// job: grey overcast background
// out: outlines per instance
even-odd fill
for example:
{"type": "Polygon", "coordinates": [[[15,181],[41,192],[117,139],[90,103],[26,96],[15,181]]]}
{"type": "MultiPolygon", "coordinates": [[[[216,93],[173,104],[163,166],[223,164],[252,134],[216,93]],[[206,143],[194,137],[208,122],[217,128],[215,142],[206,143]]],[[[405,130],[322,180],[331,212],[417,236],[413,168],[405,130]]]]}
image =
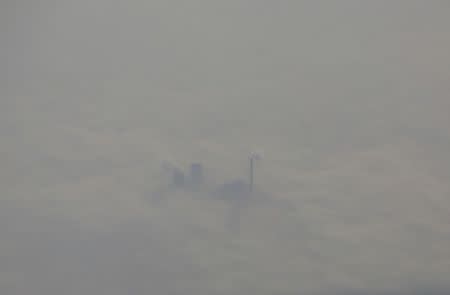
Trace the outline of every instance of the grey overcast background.
{"type": "Polygon", "coordinates": [[[450,6],[449,0],[305,1],[231,0],[225,1],[1,0],[0,11],[0,293],[5,295],[126,294],[259,294],[331,294],[374,294],[378,292],[414,294],[444,291],[450,274],[450,6]],[[256,187],[270,197],[268,201],[251,203],[241,212],[239,231],[229,231],[230,202],[197,196],[181,191],[168,193],[165,199],[155,203],[151,194],[168,182],[160,166],[164,162],[186,167],[193,161],[202,161],[210,188],[230,179],[246,177],[248,153],[255,150],[263,151],[263,159],[256,164],[256,187]]]}

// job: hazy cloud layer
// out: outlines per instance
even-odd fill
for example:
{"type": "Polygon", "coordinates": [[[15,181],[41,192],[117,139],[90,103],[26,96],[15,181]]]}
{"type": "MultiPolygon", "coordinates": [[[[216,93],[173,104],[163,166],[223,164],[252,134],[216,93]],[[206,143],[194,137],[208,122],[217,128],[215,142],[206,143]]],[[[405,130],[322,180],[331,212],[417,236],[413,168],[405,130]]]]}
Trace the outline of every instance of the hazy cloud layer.
{"type": "Polygon", "coordinates": [[[353,290],[365,294],[443,291],[450,272],[450,115],[449,85],[450,75],[450,4],[446,1],[257,1],[138,1],[70,0],[50,1],[5,0],[0,5],[0,294],[331,294],[353,290]],[[184,168],[199,160],[205,167],[205,191],[212,191],[226,181],[247,179],[247,155],[254,150],[263,150],[264,156],[255,169],[255,185],[265,201],[251,202],[243,209],[235,203],[182,189],[168,190],[168,175],[160,170],[163,162],[184,168]],[[163,201],[154,202],[154,192],[162,193],[163,201]],[[230,232],[229,224],[238,224],[239,230],[230,232]]]}

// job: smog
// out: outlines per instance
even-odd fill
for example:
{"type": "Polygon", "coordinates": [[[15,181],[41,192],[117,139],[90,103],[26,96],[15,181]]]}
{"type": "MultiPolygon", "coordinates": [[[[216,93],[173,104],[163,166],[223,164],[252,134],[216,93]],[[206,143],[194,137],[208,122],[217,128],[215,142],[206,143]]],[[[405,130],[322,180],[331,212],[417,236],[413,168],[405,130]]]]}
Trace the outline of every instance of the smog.
{"type": "Polygon", "coordinates": [[[211,1],[1,0],[0,13],[0,295],[157,294],[183,295],[284,294],[328,295],[339,294],[448,294],[450,267],[450,86],[450,1],[409,0],[279,1],[243,0],[211,1]]]}

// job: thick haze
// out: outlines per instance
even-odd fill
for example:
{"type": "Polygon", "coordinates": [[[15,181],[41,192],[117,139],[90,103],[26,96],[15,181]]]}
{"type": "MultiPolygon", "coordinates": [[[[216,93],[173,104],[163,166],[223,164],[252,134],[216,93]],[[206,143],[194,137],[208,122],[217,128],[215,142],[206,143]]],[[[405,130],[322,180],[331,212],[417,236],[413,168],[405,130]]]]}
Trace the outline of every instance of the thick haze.
{"type": "Polygon", "coordinates": [[[338,294],[352,290],[365,294],[440,289],[448,280],[450,269],[450,2],[442,0],[355,1],[282,1],[250,0],[209,1],[3,0],[0,5],[0,294],[189,294],[338,294]],[[256,165],[255,186],[266,198],[235,210],[240,204],[183,191],[167,191],[157,203],[151,197],[168,181],[161,169],[162,162],[187,167],[193,160],[204,163],[208,188],[213,188],[228,180],[247,177],[247,155],[254,150],[262,150],[264,157],[256,165]],[[230,231],[227,225],[230,218],[239,218],[239,231],[230,231]]]}

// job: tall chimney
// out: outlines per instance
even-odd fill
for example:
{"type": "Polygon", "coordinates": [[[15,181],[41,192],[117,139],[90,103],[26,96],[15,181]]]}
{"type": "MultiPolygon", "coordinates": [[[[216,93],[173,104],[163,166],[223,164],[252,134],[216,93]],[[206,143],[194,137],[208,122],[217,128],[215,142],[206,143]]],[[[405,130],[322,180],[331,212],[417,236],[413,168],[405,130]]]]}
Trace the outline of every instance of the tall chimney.
{"type": "Polygon", "coordinates": [[[254,157],[251,155],[249,158],[249,162],[250,168],[249,166],[250,172],[249,170],[250,175],[249,176],[249,189],[250,193],[253,192],[254,178],[254,157]]]}

